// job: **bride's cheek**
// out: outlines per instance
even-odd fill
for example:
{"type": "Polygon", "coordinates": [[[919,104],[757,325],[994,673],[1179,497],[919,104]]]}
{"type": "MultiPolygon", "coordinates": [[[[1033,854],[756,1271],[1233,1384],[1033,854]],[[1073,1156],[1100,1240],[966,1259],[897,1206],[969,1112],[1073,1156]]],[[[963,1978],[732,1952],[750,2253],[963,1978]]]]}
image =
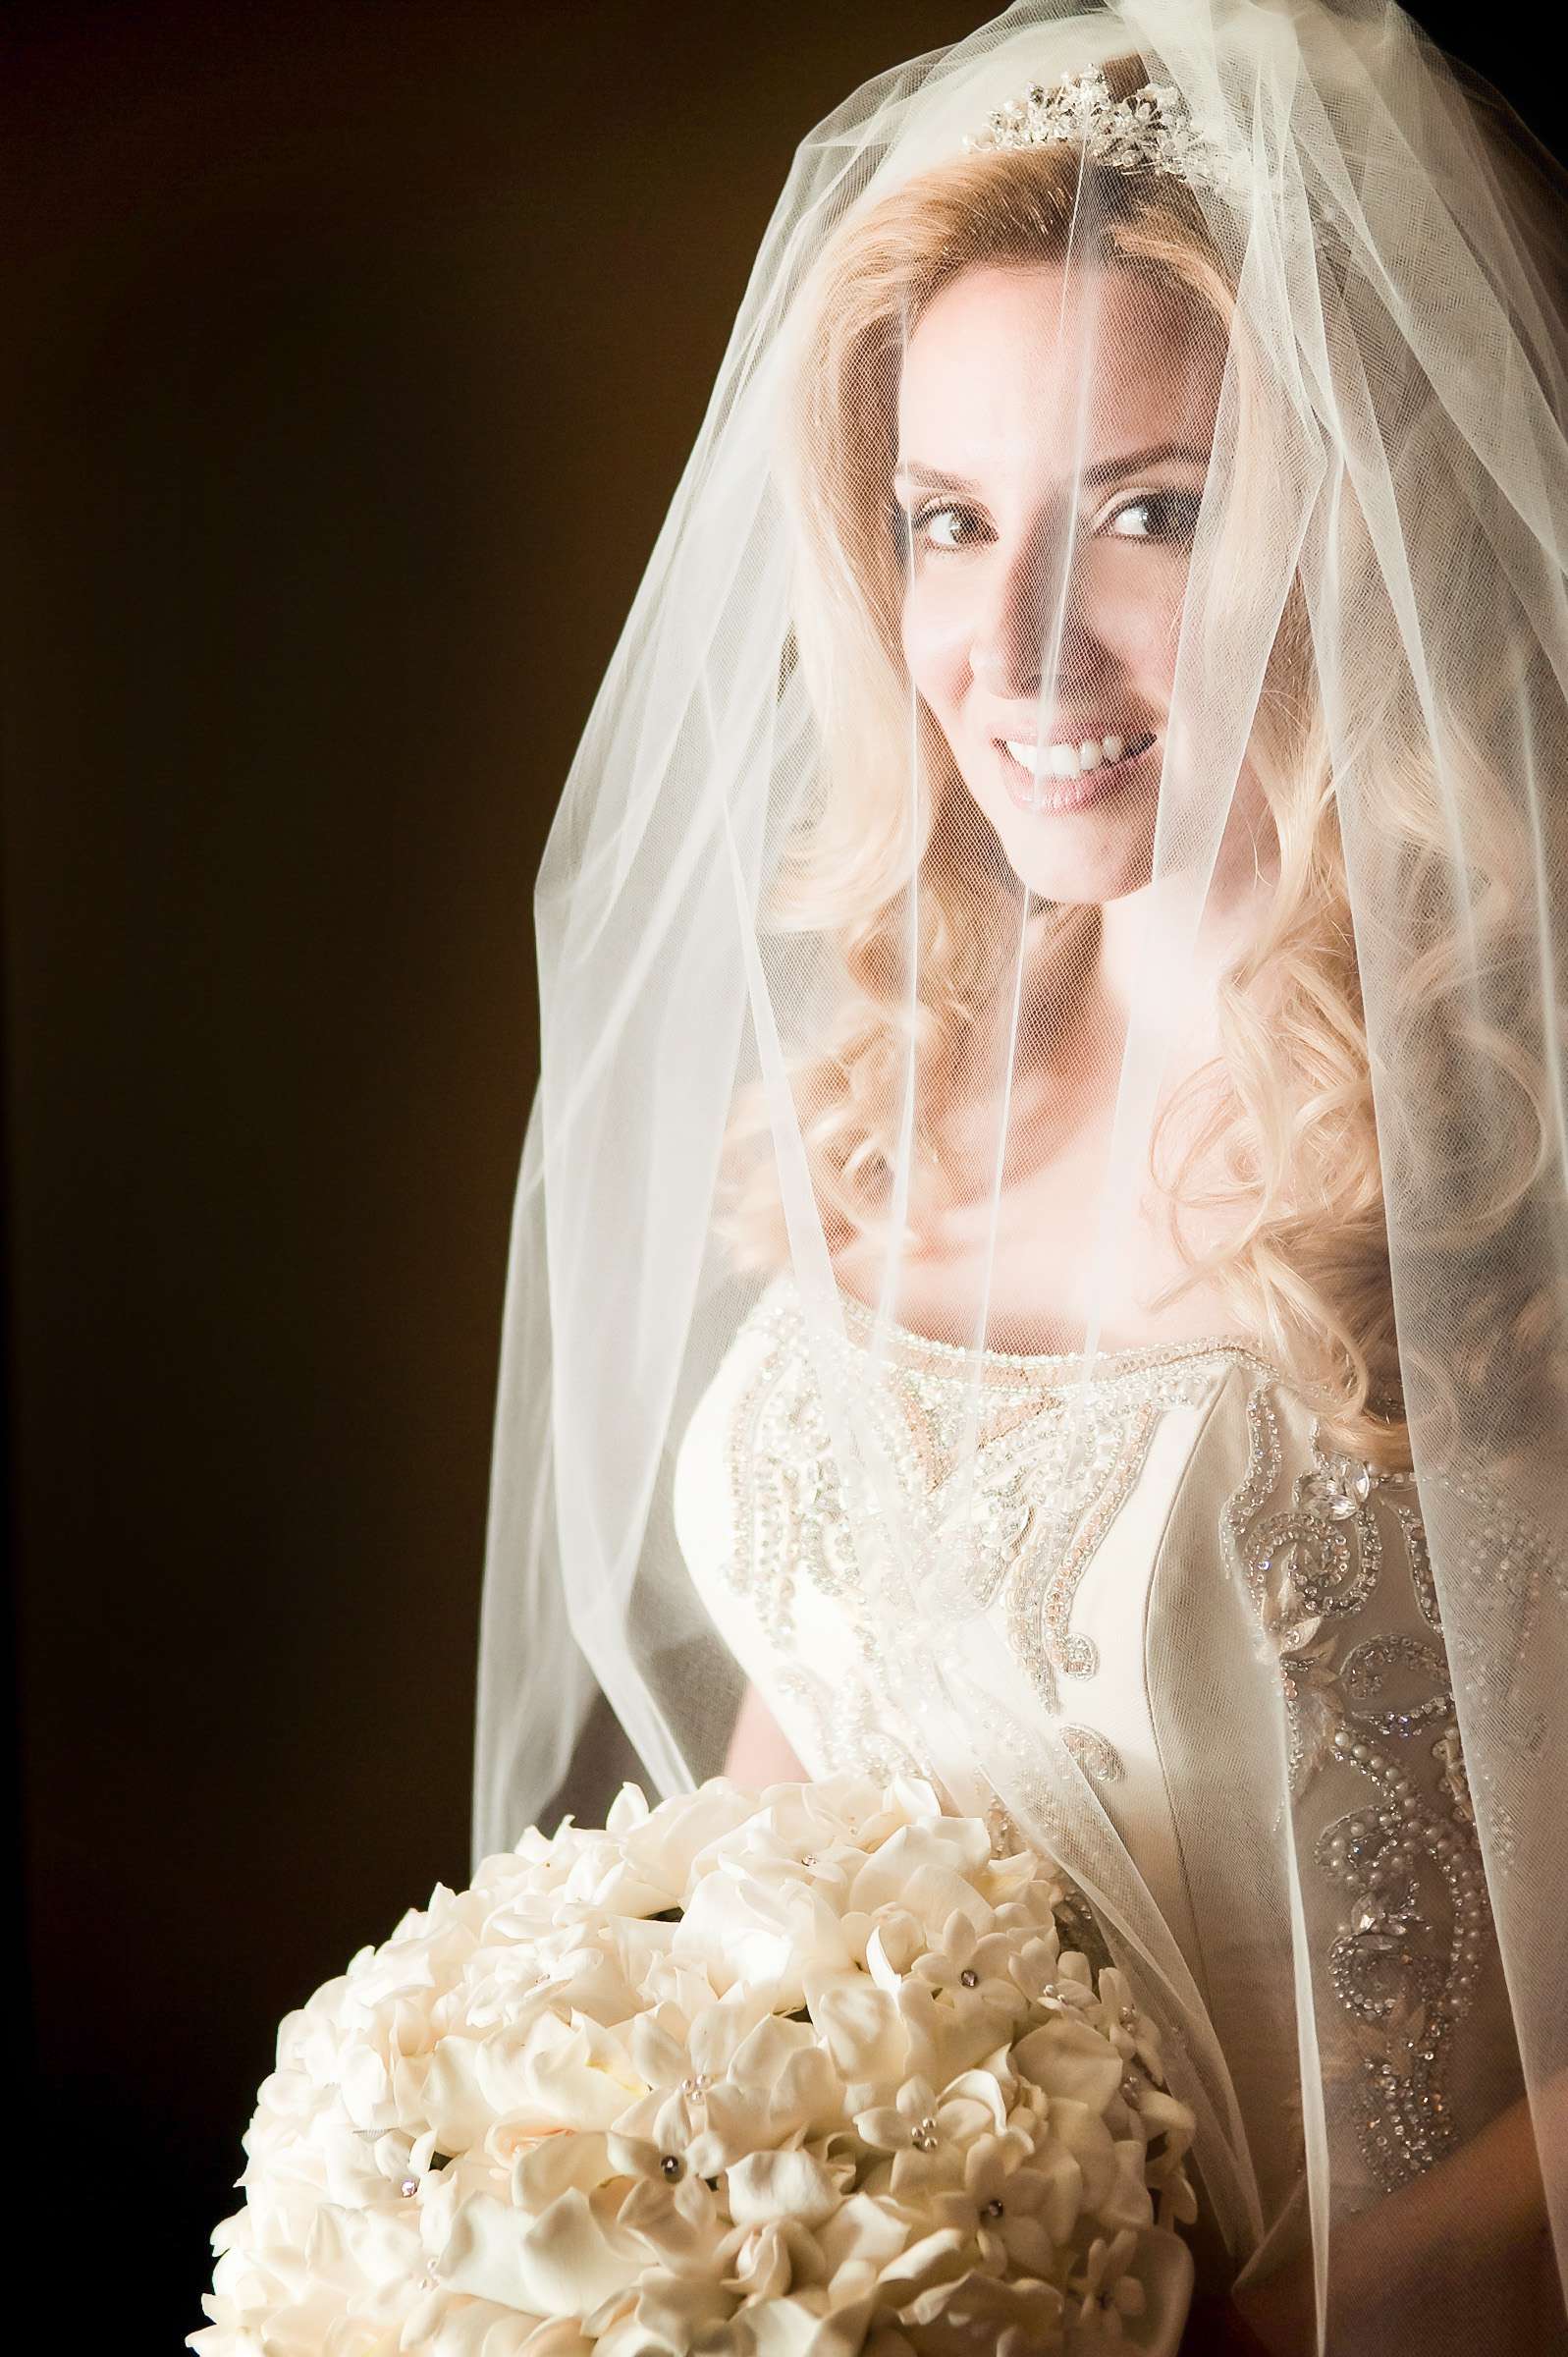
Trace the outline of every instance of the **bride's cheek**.
{"type": "Polygon", "coordinates": [[[909,680],[940,718],[953,710],[962,695],[968,673],[968,649],[973,633],[957,601],[935,595],[925,584],[917,584],[905,599],[901,619],[901,642],[909,680]]]}

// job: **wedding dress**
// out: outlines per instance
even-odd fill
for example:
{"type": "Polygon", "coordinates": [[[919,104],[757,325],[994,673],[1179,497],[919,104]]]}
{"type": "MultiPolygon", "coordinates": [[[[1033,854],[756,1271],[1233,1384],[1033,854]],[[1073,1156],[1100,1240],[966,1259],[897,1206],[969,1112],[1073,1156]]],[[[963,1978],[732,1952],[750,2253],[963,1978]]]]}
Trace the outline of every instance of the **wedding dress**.
{"type": "MultiPolygon", "coordinates": [[[[1313,1968],[1332,1983],[1340,2047],[1324,2064],[1332,2095],[1354,2125],[1366,2199],[1405,2184],[1492,2116],[1512,2042],[1415,1488],[1323,1452],[1314,1418],[1282,1376],[1244,1343],[1218,1338],[1067,1357],[988,1352],[973,1474],[981,1541],[954,1615],[985,1615],[1090,1780],[1189,1965],[1234,2084],[1237,2174],[1255,2187],[1259,2247],[1300,2231],[1305,2164],[1288,1892],[1266,1887],[1275,1850],[1274,1696],[1284,1698],[1298,1860],[1313,1968]],[[1222,1727],[1225,1777],[1217,1789],[1212,1764],[1222,1727]],[[1069,1386],[1081,1411],[1064,1430],[1069,1386]]],[[[745,1321],[684,1433],[673,1485],[676,1529],[693,1579],[720,1632],[812,1775],[854,1768],[888,1778],[933,1770],[888,1690],[887,1662],[899,1640],[867,1606],[792,1283],[783,1278],[745,1321]]],[[[910,1521],[937,1536],[967,1417],[970,1354],[895,1329],[886,1360],[873,1360],[873,1319],[846,1295],[843,1357],[887,1437],[910,1521]]]]}
{"type": "Polygon", "coordinates": [[[1082,1892],[1087,1924],[1168,2042],[1170,2087],[1195,2113],[1202,2280],[1301,2302],[1272,2345],[1355,2357],[1562,2346],[1568,2319],[1568,178],[1496,96],[1387,0],[1015,0],[963,38],[867,82],[802,139],[763,240],[708,409],[568,775],[536,890],[542,1063],[515,1199],[495,1425],[475,1756],[474,1854],[512,1845],[561,1788],[602,1694],[659,1793],[721,1772],[749,1676],[806,1766],[922,1772],[962,1815],[999,1815],[1082,1892]],[[1158,1197],[1200,1292],[1147,1297],[1144,1207],[1158,1197]],[[1504,2313],[1556,2251],[1539,2334],[1504,2313]],[[1163,1114],[1192,1080],[1192,1156],[1175,1163],[1163,1114]],[[941,1319],[907,1305],[909,1271],[942,1267],[941,1319]],[[1201,1341],[1107,1352],[1103,1342],[1192,1323],[1201,1341]],[[1061,1322],[1026,1319],[1060,1271],[1061,1322]]]}

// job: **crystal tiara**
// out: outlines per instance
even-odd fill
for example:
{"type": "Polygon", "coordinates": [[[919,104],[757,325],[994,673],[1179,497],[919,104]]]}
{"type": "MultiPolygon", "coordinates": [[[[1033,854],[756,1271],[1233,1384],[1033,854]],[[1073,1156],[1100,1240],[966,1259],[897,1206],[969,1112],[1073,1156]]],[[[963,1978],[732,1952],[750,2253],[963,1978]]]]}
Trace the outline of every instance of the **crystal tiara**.
{"type": "Polygon", "coordinates": [[[963,147],[970,151],[1016,148],[1059,142],[1081,142],[1087,156],[1119,170],[1158,170],[1235,197],[1243,193],[1250,175],[1220,142],[1192,124],[1174,87],[1147,83],[1120,102],[1111,99],[1102,69],[1094,67],[1050,85],[1035,83],[995,110],[978,132],[964,137],[963,147]]]}

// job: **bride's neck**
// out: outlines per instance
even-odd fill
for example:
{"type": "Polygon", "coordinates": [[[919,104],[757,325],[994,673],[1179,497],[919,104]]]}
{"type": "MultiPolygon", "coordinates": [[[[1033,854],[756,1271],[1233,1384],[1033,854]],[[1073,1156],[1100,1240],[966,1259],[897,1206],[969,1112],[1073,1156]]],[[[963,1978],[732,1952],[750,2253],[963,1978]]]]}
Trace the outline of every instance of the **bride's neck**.
{"type": "Polygon", "coordinates": [[[1223,844],[1201,907],[1195,908],[1196,892],[1189,877],[1162,878],[1102,906],[1098,956],[1090,989],[1098,1021],[1124,1038],[1135,1022],[1142,1036],[1173,1043],[1185,1039],[1197,1046],[1214,1042],[1220,981],[1255,937],[1273,887],[1275,864],[1261,857],[1250,830],[1244,843],[1223,844]]]}

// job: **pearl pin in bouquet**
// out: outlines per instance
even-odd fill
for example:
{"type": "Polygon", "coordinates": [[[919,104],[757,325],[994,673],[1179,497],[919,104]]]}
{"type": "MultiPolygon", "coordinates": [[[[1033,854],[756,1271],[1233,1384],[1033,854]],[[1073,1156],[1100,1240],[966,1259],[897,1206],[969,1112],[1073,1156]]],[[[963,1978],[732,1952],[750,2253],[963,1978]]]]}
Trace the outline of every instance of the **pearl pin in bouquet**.
{"type": "Polygon", "coordinates": [[[285,2020],[245,2141],[244,2207],[214,2231],[215,2284],[188,2346],[208,2357],[684,2357],[701,2351],[757,2357],[1131,2351],[1174,2352],[1191,2292],[1191,2261],[1174,2227],[1196,2214],[1184,2165],[1194,2115],[1163,2087],[1159,2041],[1121,1974],[1073,1946],[1076,1896],[1050,1865],[972,1819],[946,1815],[929,1784],[841,1778],[750,1793],[721,1780],[654,1808],[627,1786],[601,1833],[568,1825],[486,1859],[468,1891],[444,1890],[285,2020]]]}

